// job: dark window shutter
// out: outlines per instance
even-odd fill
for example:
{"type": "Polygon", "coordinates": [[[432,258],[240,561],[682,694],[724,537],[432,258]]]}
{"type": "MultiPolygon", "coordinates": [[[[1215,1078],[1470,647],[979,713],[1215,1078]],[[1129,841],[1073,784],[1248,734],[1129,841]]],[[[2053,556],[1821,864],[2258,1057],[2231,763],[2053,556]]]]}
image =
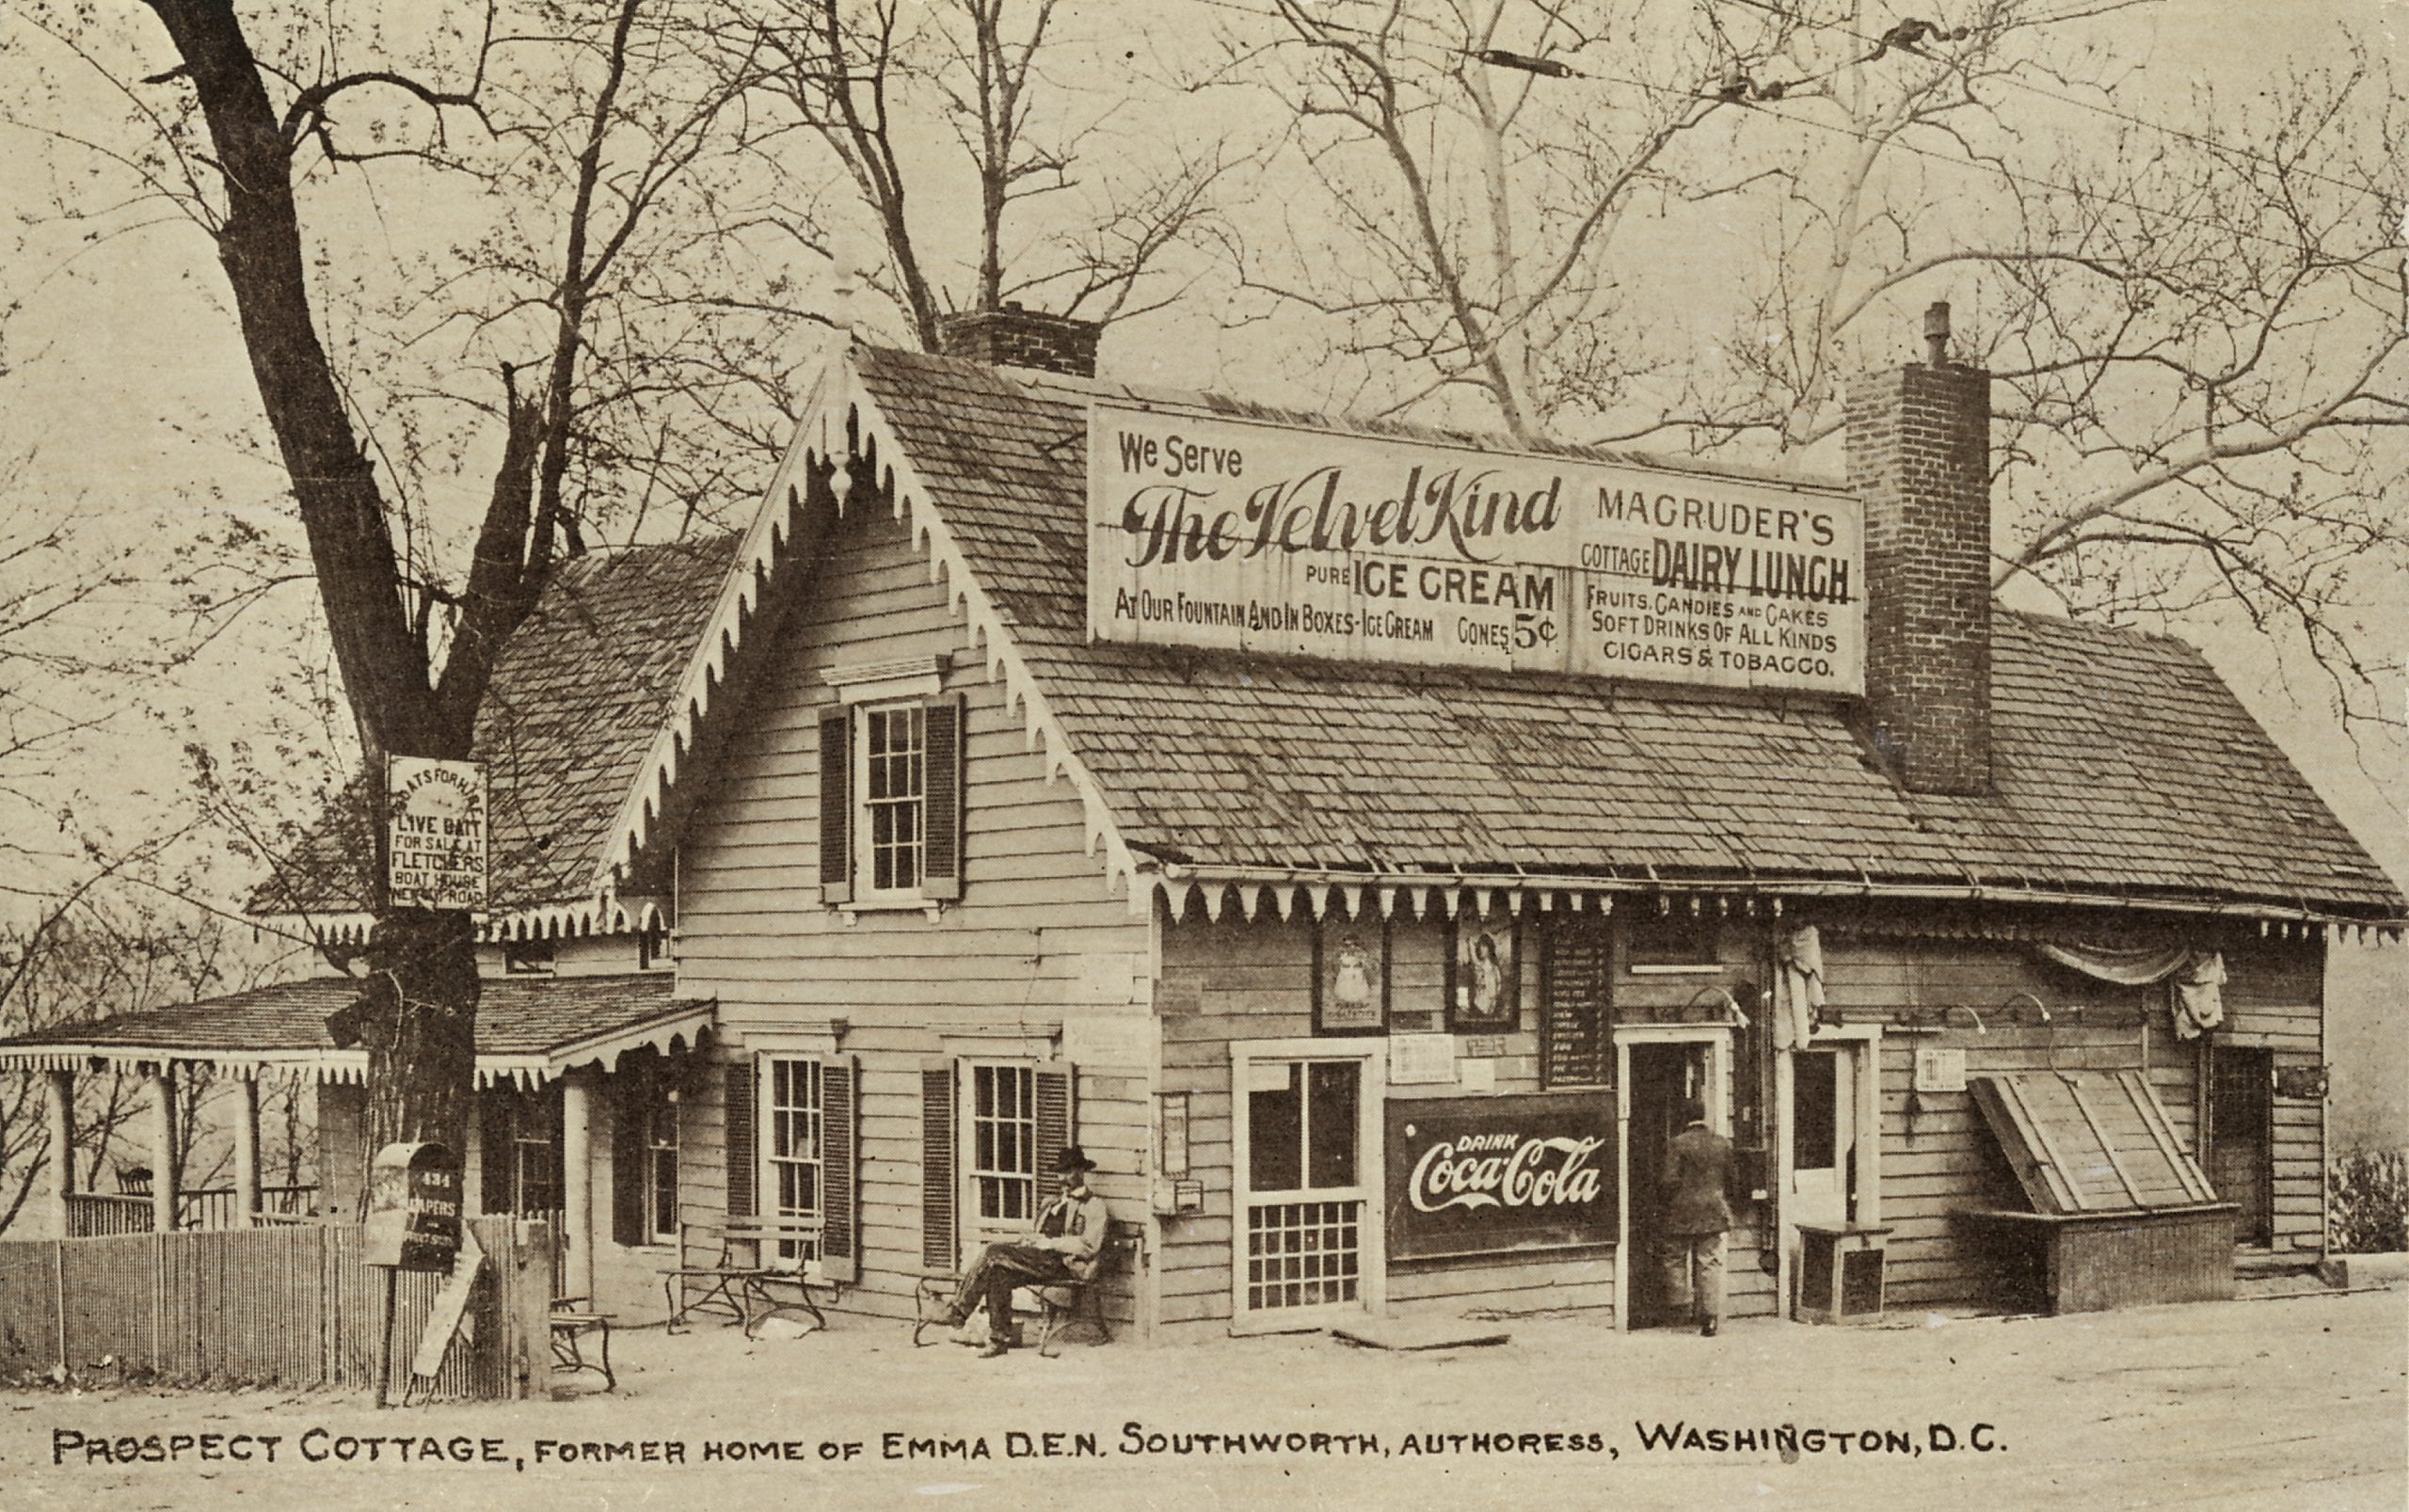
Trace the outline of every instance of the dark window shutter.
{"type": "Polygon", "coordinates": [[[750,1218],[757,1214],[755,1187],[757,1155],[755,1064],[750,1057],[726,1067],[726,1211],[731,1218],[750,1218]]]}
{"type": "Polygon", "coordinates": [[[952,1060],[925,1063],[921,1074],[923,1129],[923,1265],[933,1270],[950,1273],[957,1265],[955,1099],[955,1074],[952,1060]]]}
{"type": "Polygon", "coordinates": [[[832,1057],[822,1066],[822,1203],[824,1222],[822,1250],[822,1272],[831,1282],[850,1282],[858,1279],[858,1148],[859,1065],[855,1057],[832,1057]]]}
{"type": "Polygon", "coordinates": [[[612,1237],[614,1244],[627,1248],[646,1244],[650,1236],[645,1232],[645,1187],[647,1178],[644,1120],[653,1092],[649,1077],[635,1069],[632,1058],[621,1063],[630,1071],[613,1078],[617,1095],[613,1101],[611,1110],[613,1120],[611,1159],[612,1189],[612,1237]]]}
{"type": "Polygon", "coordinates": [[[1038,1198],[1041,1208],[1060,1195],[1063,1185],[1054,1169],[1062,1149],[1075,1142],[1075,1072],[1069,1064],[1057,1062],[1039,1066],[1034,1073],[1035,1110],[1035,1152],[1038,1198]]]}
{"type": "Polygon", "coordinates": [[[823,903],[845,903],[852,899],[852,720],[850,708],[842,707],[822,712],[819,723],[820,762],[820,877],[823,903]]]}
{"type": "Polygon", "coordinates": [[[965,703],[959,694],[932,700],[925,708],[925,810],[926,831],[922,895],[934,899],[955,899],[962,895],[962,846],[964,798],[965,703]]]}
{"type": "Polygon", "coordinates": [[[480,1203],[483,1214],[497,1215],[514,1212],[511,1165],[514,1156],[509,1098],[500,1088],[480,1089],[476,1094],[480,1114],[480,1203]]]}

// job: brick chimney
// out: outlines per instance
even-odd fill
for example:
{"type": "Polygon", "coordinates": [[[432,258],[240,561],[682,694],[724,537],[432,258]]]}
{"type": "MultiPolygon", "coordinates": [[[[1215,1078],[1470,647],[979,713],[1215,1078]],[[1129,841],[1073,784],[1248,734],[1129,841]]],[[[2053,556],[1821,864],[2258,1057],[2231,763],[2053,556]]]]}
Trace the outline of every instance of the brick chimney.
{"type": "Polygon", "coordinates": [[[1846,412],[1847,473],[1866,510],[1868,630],[1865,716],[1874,742],[1911,792],[1977,796],[1991,790],[1990,692],[1991,629],[1989,456],[1990,374],[1948,361],[1949,306],[1936,302],[1923,318],[1929,360],[1857,377],[1849,386],[1846,412]]]}
{"type": "Polygon", "coordinates": [[[1019,366],[1082,377],[1094,376],[1096,349],[1102,327],[1099,323],[1029,310],[1013,301],[1000,310],[941,315],[940,333],[945,356],[971,358],[993,365],[1019,366]]]}

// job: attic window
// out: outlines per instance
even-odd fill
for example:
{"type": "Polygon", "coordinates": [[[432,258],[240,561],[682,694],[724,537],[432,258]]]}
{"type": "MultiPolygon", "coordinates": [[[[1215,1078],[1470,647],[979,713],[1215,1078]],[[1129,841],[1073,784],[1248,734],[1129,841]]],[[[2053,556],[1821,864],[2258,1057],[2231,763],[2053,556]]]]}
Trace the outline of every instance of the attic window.
{"type": "Polygon", "coordinates": [[[550,940],[528,940],[504,943],[503,947],[504,972],[509,975],[550,975],[554,973],[556,965],[556,944],[550,940]]]}

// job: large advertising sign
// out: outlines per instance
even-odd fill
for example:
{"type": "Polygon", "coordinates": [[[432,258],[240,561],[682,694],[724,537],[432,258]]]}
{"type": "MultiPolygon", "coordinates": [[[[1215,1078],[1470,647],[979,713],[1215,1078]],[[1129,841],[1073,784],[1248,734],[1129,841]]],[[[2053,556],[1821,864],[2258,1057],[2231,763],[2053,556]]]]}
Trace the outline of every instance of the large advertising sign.
{"type": "Polygon", "coordinates": [[[1097,640],[1425,665],[1524,670],[1854,694],[1862,692],[1864,630],[1862,511],[1847,495],[1618,463],[1476,449],[1432,440],[1339,434],[1260,422],[1097,404],[1092,411],[1089,459],[1089,628],[1097,640]]]}
{"type": "Polygon", "coordinates": [[[1540,1248],[1609,1244],[1618,1239],[1618,1154],[1612,1093],[1391,1099],[1386,1105],[1388,1253],[1401,1259],[1480,1254],[1540,1248]]]}

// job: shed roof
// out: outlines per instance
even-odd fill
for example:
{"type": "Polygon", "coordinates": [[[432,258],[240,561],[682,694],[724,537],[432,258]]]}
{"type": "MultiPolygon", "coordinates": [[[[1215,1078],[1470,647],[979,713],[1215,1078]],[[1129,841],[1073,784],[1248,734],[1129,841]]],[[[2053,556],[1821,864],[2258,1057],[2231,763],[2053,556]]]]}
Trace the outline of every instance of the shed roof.
{"type": "MultiPolygon", "coordinates": [[[[336,1048],[325,1020],[358,997],[359,979],[336,977],[288,982],[177,1006],[37,1030],[0,1040],[0,1069],[77,1069],[94,1059],[121,1068],[171,1060],[205,1063],[245,1073],[264,1069],[297,1070],[327,1080],[359,1081],[366,1071],[366,1050],[336,1048]]],[[[475,1030],[479,1079],[541,1081],[571,1066],[591,1061],[613,1066],[619,1056],[643,1044],[663,1049],[679,1041],[691,1047],[713,1020],[715,1003],[674,997],[674,979],[667,972],[493,979],[483,981],[475,1030]]]]}

